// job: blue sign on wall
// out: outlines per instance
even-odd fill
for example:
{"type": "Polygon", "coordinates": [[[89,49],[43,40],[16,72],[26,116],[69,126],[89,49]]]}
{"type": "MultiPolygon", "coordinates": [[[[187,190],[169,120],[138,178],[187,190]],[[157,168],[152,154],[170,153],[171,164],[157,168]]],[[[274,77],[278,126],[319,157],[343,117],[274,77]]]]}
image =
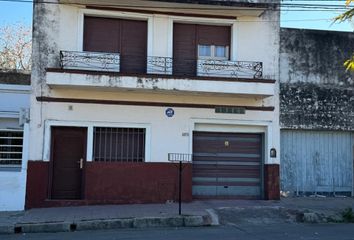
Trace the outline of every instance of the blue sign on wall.
{"type": "Polygon", "coordinates": [[[165,112],[166,116],[169,117],[173,117],[175,112],[174,111],[172,108],[167,108],[165,112]]]}

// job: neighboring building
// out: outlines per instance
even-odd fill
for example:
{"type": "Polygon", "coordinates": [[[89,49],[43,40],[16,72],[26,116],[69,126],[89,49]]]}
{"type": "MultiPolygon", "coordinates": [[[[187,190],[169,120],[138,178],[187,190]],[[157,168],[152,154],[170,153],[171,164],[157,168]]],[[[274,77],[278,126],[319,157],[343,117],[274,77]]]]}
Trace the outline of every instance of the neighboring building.
{"type": "Polygon", "coordinates": [[[90,204],[158,202],[178,199],[178,166],[168,160],[190,159],[193,153],[193,164],[186,163],[183,174],[183,200],[188,201],[199,198],[279,199],[279,151],[280,147],[278,83],[279,77],[279,5],[265,1],[256,1],[247,4],[242,1],[197,1],[179,1],[109,0],[105,1],[73,0],[52,0],[51,4],[34,2],[33,62],[30,133],[31,139],[27,183],[26,207],[60,206],[90,204]]]}
{"type": "Polygon", "coordinates": [[[353,194],[354,108],[354,73],[346,72],[343,66],[344,61],[350,57],[354,51],[354,34],[346,32],[337,32],[291,29],[281,29],[280,72],[280,108],[281,138],[281,190],[300,195],[316,194],[333,195],[349,195],[353,194]]]}
{"type": "Polygon", "coordinates": [[[27,158],[27,153],[26,138],[28,135],[28,127],[25,127],[26,131],[24,133],[24,127],[30,103],[30,73],[0,71],[0,211],[8,211],[23,210],[25,203],[25,191],[27,158]]]}

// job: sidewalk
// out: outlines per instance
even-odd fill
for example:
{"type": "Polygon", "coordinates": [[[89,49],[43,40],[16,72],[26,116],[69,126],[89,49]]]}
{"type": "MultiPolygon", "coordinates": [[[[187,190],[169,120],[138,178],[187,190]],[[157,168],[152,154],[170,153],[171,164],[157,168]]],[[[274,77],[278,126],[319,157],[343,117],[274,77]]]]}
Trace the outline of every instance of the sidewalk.
{"type": "Polygon", "coordinates": [[[243,221],[250,221],[264,219],[267,221],[296,221],[319,222],[331,216],[336,216],[337,220],[340,221],[341,212],[346,208],[350,207],[354,209],[354,198],[313,198],[284,198],[280,201],[231,200],[220,200],[198,201],[182,204],[182,216],[178,216],[178,203],[154,204],[110,205],[32,209],[21,212],[0,212],[0,233],[29,232],[50,232],[118,228],[167,227],[200,226],[205,226],[221,224],[236,223],[243,221]],[[300,220],[298,219],[299,215],[306,216],[300,220]]]}

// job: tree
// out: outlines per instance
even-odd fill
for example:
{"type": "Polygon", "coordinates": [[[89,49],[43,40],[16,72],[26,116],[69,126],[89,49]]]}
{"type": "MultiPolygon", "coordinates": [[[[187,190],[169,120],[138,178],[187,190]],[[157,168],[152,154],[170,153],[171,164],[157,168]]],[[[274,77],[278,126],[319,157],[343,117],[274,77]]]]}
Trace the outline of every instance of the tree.
{"type": "Polygon", "coordinates": [[[9,70],[30,70],[31,68],[31,34],[31,28],[21,23],[17,23],[10,25],[0,26],[0,69],[9,70]]]}
{"type": "MultiPolygon", "coordinates": [[[[354,15],[354,8],[347,9],[347,11],[340,15],[335,18],[335,22],[351,21],[353,19],[354,15]]],[[[352,57],[344,62],[344,67],[345,65],[346,69],[354,72],[354,52],[352,56],[352,57]]],[[[346,6],[349,8],[349,5],[353,2],[354,4],[354,0],[346,0],[346,6]]]]}

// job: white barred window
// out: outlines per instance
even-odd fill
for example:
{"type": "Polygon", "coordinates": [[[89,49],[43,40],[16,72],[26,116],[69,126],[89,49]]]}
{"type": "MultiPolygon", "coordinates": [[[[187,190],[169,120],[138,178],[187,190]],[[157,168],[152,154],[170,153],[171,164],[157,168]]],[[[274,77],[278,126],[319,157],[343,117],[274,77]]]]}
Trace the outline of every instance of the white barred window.
{"type": "Polygon", "coordinates": [[[22,161],[23,136],[23,131],[19,130],[1,129],[0,132],[0,166],[4,166],[8,167],[15,166],[20,166],[22,161]]]}

